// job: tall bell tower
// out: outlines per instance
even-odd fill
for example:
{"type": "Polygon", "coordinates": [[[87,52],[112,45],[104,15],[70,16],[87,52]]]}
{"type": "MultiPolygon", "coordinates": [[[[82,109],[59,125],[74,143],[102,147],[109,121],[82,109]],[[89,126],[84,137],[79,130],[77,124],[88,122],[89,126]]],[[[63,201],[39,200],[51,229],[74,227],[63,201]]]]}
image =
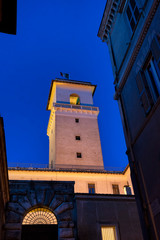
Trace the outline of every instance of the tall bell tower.
{"type": "Polygon", "coordinates": [[[96,87],[89,82],[85,82],[62,79],[55,78],[57,79],[53,80],[52,81],[48,100],[47,109],[51,111],[47,130],[47,134],[49,137],[49,163],[51,168],[60,169],[58,168],[67,169],[103,169],[103,162],[99,131],[97,119],[99,112],[98,107],[93,106],[93,97],[96,87]]]}

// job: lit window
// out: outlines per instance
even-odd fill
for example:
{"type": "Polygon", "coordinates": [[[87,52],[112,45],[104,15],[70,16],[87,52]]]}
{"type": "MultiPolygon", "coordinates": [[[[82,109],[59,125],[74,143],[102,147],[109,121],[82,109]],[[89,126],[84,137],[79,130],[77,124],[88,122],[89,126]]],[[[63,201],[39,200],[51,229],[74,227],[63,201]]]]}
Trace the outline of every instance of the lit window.
{"type": "Polygon", "coordinates": [[[124,187],[124,191],[126,195],[132,195],[131,187],[129,185],[125,185],[124,187]]]}
{"type": "Polygon", "coordinates": [[[116,233],[116,231],[115,226],[103,226],[105,227],[101,227],[102,240],[117,240],[116,233]]]}
{"type": "Polygon", "coordinates": [[[117,184],[113,184],[112,186],[113,192],[113,194],[119,194],[119,186],[117,184]]]}
{"type": "Polygon", "coordinates": [[[80,140],[80,136],[75,136],[76,141],[77,140],[80,140]]]}
{"type": "Polygon", "coordinates": [[[131,27],[132,31],[134,31],[134,29],[137,23],[139,16],[139,11],[135,0],[129,0],[128,3],[128,5],[126,11],[127,16],[131,27]]]}
{"type": "Polygon", "coordinates": [[[88,191],[90,194],[94,194],[95,192],[95,184],[88,184],[88,191]]]}
{"type": "Polygon", "coordinates": [[[82,158],[82,154],[78,152],[77,153],[77,158],[82,158]]]}
{"type": "Polygon", "coordinates": [[[81,104],[80,103],[80,99],[79,95],[75,94],[71,94],[70,97],[70,104],[77,105],[81,104]]]}
{"type": "Polygon", "coordinates": [[[79,119],[77,117],[75,120],[76,123],[79,123],[79,119]]]}

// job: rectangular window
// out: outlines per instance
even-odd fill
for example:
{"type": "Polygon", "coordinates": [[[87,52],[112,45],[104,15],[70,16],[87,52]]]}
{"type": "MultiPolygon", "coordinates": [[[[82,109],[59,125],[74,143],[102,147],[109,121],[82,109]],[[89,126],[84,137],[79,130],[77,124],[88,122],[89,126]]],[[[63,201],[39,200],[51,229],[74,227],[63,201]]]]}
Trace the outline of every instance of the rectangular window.
{"type": "Polygon", "coordinates": [[[79,119],[77,117],[75,120],[76,123],[79,123],[79,119]]]}
{"type": "Polygon", "coordinates": [[[119,194],[119,185],[115,184],[112,185],[113,193],[114,194],[119,194]]]}
{"type": "Polygon", "coordinates": [[[77,140],[80,140],[80,136],[75,136],[76,141],[77,140]]]}
{"type": "Polygon", "coordinates": [[[153,101],[156,102],[156,101],[160,94],[160,75],[158,67],[156,62],[153,56],[151,56],[148,61],[144,69],[144,73],[148,83],[150,90],[150,92],[152,96],[153,101]]]}
{"type": "Polygon", "coordinates": [[[90,194],[94,194],[95,192],[95,184],[88,184],[88,191],[90,194]]]}
{"type": "Polygon", "coordinates": [[[77,154],[77,158],[82,158],[82,154],[78,152],[75,154],[77,154]]]}
{"type": "Polygon", "coordinates": [[[151,51],[150,51],[146,60],[142,68],[137,75],[136,79],[137,85],[139,91],[140,99],[141,104],[144,109],[145,113],[148,114],[151,109],[152,105],[156,102],[160,95],[160,36],[155,36],[152,41],[150,47],[151,51]]]}
{"type": "Polygon", "coordinates": [[[139,16],[140,14],[135,0],[129,0],[128,3],[128,7],[127,5],[126,11],[127,17],[129,21],[131,29],[132,29],[133,32],[138,21],[139,16]]]}
{"type": "Polygon", "coordinates": [[[101,227],[102,240],[117,240],[116,231],[115,226],[103,226],[105,227],[101,227]]]}
{"type": "Polygon", "coordinates": [[[124,186],[124,191],[126,195],[132,195],[131,187],[127,185],[124,186]]]}

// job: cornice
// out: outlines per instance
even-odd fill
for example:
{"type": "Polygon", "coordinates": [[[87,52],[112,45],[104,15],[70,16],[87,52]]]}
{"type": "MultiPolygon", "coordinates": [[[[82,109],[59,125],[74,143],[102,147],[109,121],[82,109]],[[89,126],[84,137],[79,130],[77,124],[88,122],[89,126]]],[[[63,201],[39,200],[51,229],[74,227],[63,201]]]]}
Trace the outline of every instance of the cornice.
{"type": "Polygon", "coordinates": [[[101,22],[98,33],[97,35],[103,40],[101,41],[106,41],[108,38],[108,34],[110,33],[111,29],[112,29],[116,14],[117,14],[118,10],[119,10],[120,0],[108,0],[106,4],[105,8],[101,22]]]}

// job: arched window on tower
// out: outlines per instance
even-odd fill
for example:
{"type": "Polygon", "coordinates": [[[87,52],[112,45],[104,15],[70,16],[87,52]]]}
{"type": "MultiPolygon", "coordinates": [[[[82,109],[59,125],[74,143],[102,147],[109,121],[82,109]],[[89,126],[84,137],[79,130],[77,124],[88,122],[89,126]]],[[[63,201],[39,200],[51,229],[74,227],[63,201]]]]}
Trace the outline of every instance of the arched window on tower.
{"type": "Polygon", "coordinates": [[[46,208],[38,207],[40,208],[35,208],[28,212],[24,217],[22,224],[22,231],[21,240],[33,240],[37,239],[41,240],[42,239],[46,239],[50,240],[53,239],[58,240],[58,228],[57,219],[53,212],[46,208]]]}
{"type": "Polygon", "coordinates": [[[80,98],[78,94],[71,94],[70,97],[70,104],[79,105],[80,105],[80,98]]]}

